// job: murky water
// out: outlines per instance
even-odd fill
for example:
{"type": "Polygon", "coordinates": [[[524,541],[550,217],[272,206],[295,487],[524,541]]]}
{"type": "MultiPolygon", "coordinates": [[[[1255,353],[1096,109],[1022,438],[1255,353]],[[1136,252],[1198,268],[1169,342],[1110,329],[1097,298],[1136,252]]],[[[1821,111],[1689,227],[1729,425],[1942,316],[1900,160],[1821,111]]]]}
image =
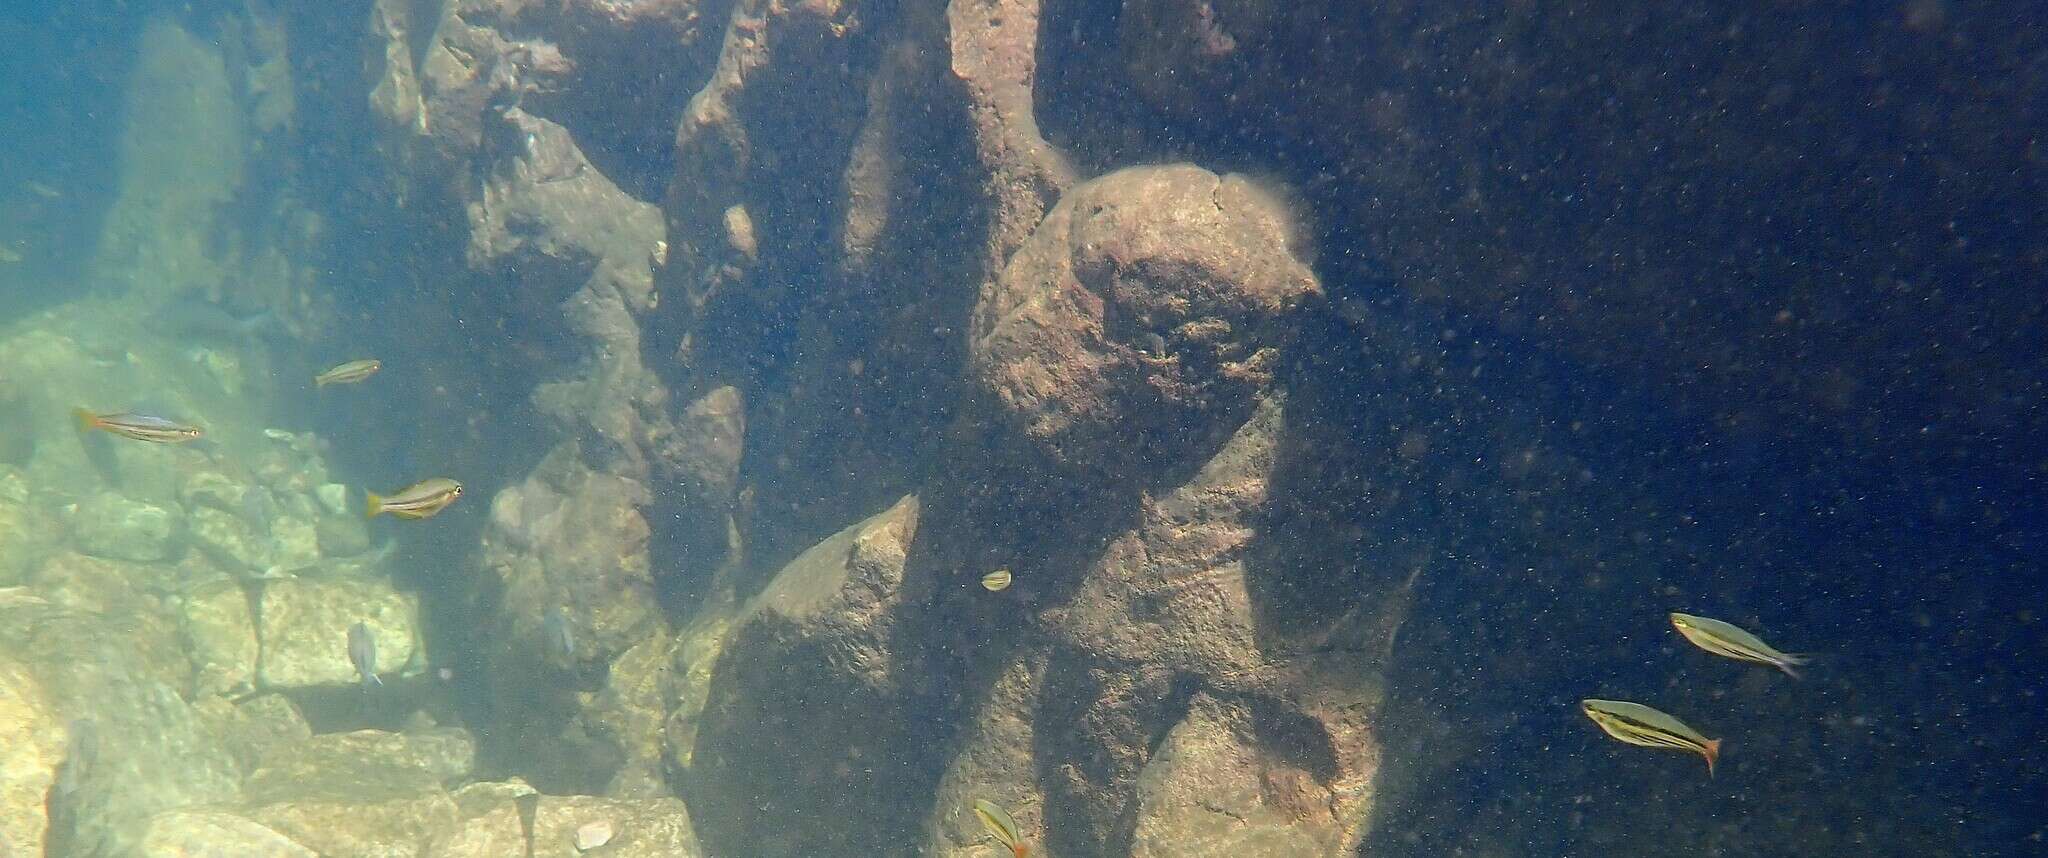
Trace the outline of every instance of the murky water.
{"type": "Polygon", "coordinates": [[[2024,3],[1697,8],[1191,0],[98,2],[0,9],[0,405],[0,856],[1372,856],[2025,856],[2048,850],[2043,767],[2044,428],[2048,33],[2024,3]]]}

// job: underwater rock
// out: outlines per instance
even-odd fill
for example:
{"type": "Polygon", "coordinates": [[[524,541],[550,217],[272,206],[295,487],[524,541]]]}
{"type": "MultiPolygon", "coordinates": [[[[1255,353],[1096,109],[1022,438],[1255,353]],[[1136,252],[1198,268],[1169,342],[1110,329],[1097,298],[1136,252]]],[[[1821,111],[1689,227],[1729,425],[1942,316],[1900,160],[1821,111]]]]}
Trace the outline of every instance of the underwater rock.
{"type": "Polygon", "coordinates": [[[465,730],[445,728],[403,733],[369,730],[313,735],[300,742],[277,746],[262,755],[243,788],[251,803],[267,803],[315,799],[340,801],[381,796],[409,796],[433,792],[468,777],[474,766],[475,746],[465,730]]]}
{"type": "Polygon", "coordinates": [[[195,705],[201,708],[225,746],[245,773],[255,772],[265,759],[275,759],[312,738],[311,727],[290,698],[283,694],[269,693],[255,695],[238,701],[221,698],[200,701],[195,705]]]}
{"type": "Polygon", "coordinates": [[[533,821],[533,858],[574,858],[599,846],[578,846],[579,831],[594,823],[607,824],[611,833],[598,854],[626,858],[695,858],[701,855],[691,823],[691,815],[682,802],[672,797],[626,800],[589,796],[541,796],[533,821]]]}
{"type": "Polygon", "coordinates": [[[1184,717],[1171,729],[1151,757],[1137,782],[1136,821],[1129,854],[1134,858],[1169,858],[1186,855],[1229,855],[1247,858],[1298,858],[1352,854],[1334,821],[1332,799],[1320,773],[1301,768],[1290,757],[1298,750],[1263,742],[1250,707],[1197,693],[1184,717]]]}
{"type": "MultiPolygon", "coordinates": [[[[495,801],[486,809],[463,809],[462,816],[453,830],[434,841],[426,854],[431,858],[498,858],[502,856],[523,856],[527,854],[528,838],[519,808],[510,800],[495,801]]],[[[459,793],[457,800],[458,808],[464,803],[459,793]]]]}
{"type": "Polygon", "coordinates": [[[1038,651],[1026,651],[999,668],[980,705],[962,725],[960,746],[939,782],[925,833],[925,854],[938,858],[978,858],[986,854],[987,832],[972,809],[977,799],[990,800],[1009,810],[1025,838],[1042,844],[1046,810],[1034,785],[1038,781],[1034,719],[1043,685],[1046,656],[1038,651]]]}
{"type": "Polygon", "coordinates": [[[25,667],[8,656],[0,655],[0,843],[9,844],[23,856],[43,855],[43,840],[48,824],[46,798],[66,754],[64,721],[41,684],[25,667]]]}
{"type": "Polygon", "coordinates": [[[1056,463],[1101,475],[1133,474],[1147,463],[1169,464],[1207,455],[1251,413],[1256,393],[1269,383],[1281,348],[1291,336],[1295,313],[1320,287],[1300,253],[1296,216],[1277,197],[1244,180],[1184,164],[1124,169],[1073,188],[1025,243],[975,307],[971,353],[972,373],[1002,422],[1056,463]]]}
{"type": "MultiPolygon", "coordinates": [[[[288,572],[310,568],[318,565],[323,557],[321,537],[318,526],[314,521],[298,516],[282,516],[272,521],[271,529],[275,547],[275,562],[277,569],[288,572]]],[[[354,519],[359,526],[363,524],[362,519],[354,519]]],[[[367,543],[367,529],[362,540],[367,543]]]]}
{"type": "Polygon", "coordinates": [[[413,597],[398,592],[381,580],[292,578],[265,583],[260,598],[260,634],[259,685],[266,688],[354,685],[360,681],[347,656],[347,629],[357,622],[364,622],[376,636],[378,673],[389,677],[421,659],[417,649],[417,608],[413,597]]]}
{"type": "Polygon", "coordinates": [[[314,849],[320,855],[369,855],[409,858],[426,854],[427,844],[450,835],[459,824],[454,802],[446,793],[437,791],[406,795],[383,791],[350,797],[304,798],[252,808],[249,817],[314,849]]]}
{"type": "Polygon", "coordinates": [[[204,585],[185,594],[181,602],[180,630],[185,652],[193,665],[193,688],[198,695],[244,695],[254,689],[259,652],[255,624],[247,591],[229,581],[218,581],[204,585]]]}
{"type": "Polygon", "coordinates": [[[24,579],[50,549],[51,541],[48,534],[57,529],[44,521],[45,517],[26,504],[0,500],[0,587],[15,585],[24,579]]]}
{"type": "Polygon", "coordinates": [[[873,790],[874,769],[925,756],[912,690],[924,679],[919,662],[896,649],[895,615],[903,608],[904,561],[917,529],[919,503],[907,496],[891,508],[845,529],[792,560],[750,604],[727,634],[689,755],[688,794],[708,849],[723,853],[723,844],[751,843],[757,855],[806,855],[884,839],[873,829],[895,818],[896,797],[873,790]],[[790,804],[829,810],[797,819],[770,809],[790,804]],[[771,842],[757,838],[766,825],[778,831],[771,842]]]}
{"type": "Polygon", "coordinates": [[[276,564],[273,543],[268,534],[258,534],[242,518],[211,507],[199,507],[192,510],[187,518],[191,542],[216,562],[242,573],[259,572],[276,564]]]}
{"type": "Polygon", "coordinates": [[[80,504],[71,519],[73,543],[80,552],[100,557],[146,563],[171,559],[182,547],[183,514],[177,508],[160,506],[130,499],[117,492],[101,491],[80,504]]]}
{"type": "Polygon", "coordinates": [[[184,858],[188,856],[213,855],[264,856],[268,858],[318,858],[320,854],[257,822],[231,812],[200,810],[179,810],[159,814],[151,818],[134,854],[142,858],[184,858]]]}
{"type": "Polygon", "coordinates": [[[369,550],[372,543],[363,517],[341,514],[322,515],[315,521],[314,528],[318,553],[326,557],[339,558],[353,557],[369,550]]]}

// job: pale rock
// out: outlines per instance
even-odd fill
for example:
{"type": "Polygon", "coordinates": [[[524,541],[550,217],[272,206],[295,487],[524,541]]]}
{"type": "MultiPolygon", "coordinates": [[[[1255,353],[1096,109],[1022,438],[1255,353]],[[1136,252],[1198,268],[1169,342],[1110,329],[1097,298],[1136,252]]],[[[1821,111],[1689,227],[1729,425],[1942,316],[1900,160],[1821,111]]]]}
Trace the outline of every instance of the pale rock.
{"type": "Polygon", "coordinates": [[[258,533],[242,518],[219,509],[202,506],[192,509],[188,516],[188,527],[192,543],[216,562],[236,572],[260,571],[277,563],[270,537],[258,533]]]}
{"type": "Polygon", "coordinates": [[[367,551],[370,546],[370,536],[363,517],[343,514],[325,514],[316,519],[315,526],[318,549],[322,555],[331,558],[353,557],[367,551]]]}
{"type": "Polygon", "coordinates": [[[41,855],[47,823],[46,797],[66,751],[66,731],[52,700],[24,665],[0,656],[0,843],[11,844],[23,855],[41,855]]]}
{"type": "Polygon", "coordinates": [[[349,511],[347,501],[347,487],[337,483],[326,483],[321,485],[315,490],[315,494],[320,503],[328,512],[338,515],[346,515],[349,511]]]}
{"type": "Polygon", "coordinates": [[[579,839],[590,825],[601,823],[612,831],[601,854],[615,858],[694,858],[701,855],[688,810],[680,800],[670,797],[623,799],[576,795],[540,797],[533,820],[533,858],[575,858],[585,851],[598,846],[579,846],[579,839]]]}
{"type": "Polygon", "coordinates": [[[228,581],[215,581],[186,594],[181,602],[180,630],[194,670],[194,688],[200,695],[234,695],[248,693],[254,686],[258,654],[256,627],[247,592],[228,581]]]}
{"type": "Polygon", "coordinates": [[[371,580],[294,578],[271,581],[264,586],[261,598],[259,685],[268,688],[350,685],[360,682],[347,653],[347,629],[358,621],[365,623],[375,636],[378,673],[387,677],[415,661],[417,655],[417,608],[414,599],[393,589],[387,582],[371,580]]]}
{"type": "Polygon", "coordinates": [[[275,563],[278,568],[288,572],[304,569],[318,565],[322,556],[320,535],[317,526],[310,519],[294,516],[277,517],[272,523],[272,534],[275,541],[275,563]]]}
{"type": "Polygon", "coordinates": [[[319,858],[319,854],[268,827],[239,815],[221,811],[178,810],[159,814],[151,818],[136,853],[143,858],[192,858],[196,856],[261,856],[265,858],[319,858]]]}

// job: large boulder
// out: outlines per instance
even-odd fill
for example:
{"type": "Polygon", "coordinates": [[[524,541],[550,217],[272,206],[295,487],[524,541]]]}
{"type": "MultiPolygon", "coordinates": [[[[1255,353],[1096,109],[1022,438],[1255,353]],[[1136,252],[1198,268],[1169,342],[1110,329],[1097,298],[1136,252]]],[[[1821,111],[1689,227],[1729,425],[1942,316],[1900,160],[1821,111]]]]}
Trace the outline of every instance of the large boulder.
{"type": "Polygon", "coordinates": [[[1077,187],[1056,206],[982,295],[974,313],[971,367],[998,420],[1046,456],[1070,469],[1112,473],[1203,457],[1249,416],[1257,392],[1270,383],[1280,350],[1290,339],[1296,311],[1320,289],[1301,251],[1300,225],[1283,196],[1240,176],[1218,176],[1193,165],[1128,168],[1077,187]]]}

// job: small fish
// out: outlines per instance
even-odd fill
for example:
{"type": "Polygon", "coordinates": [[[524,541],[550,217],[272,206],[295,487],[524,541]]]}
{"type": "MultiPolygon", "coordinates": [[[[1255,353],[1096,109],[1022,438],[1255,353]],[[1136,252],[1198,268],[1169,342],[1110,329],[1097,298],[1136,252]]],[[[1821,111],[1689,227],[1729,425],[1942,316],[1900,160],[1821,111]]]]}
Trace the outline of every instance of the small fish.
{"type": "Polygon", "coordinates": [[[381,361],[374,359],[361,359],[343,363],[333,367],[317,375],[314,380],[316,388],[323,387],[329,384],[346,384],[360,382],[375,374],[381,367],[381,361]]]}
{"type": "Polygon", "coordinates": [[[983,799],[976,799],[973,804],[973,811],[983,826],[996,840],[1011,851],[1014,858],[1025,858],[1029,852],[1029,845],[1023,841],[1014,820],[1007,811],[993,802],[983,799]]]}
{"type": "Polygon", "coordinates": [[[34,194],[44,199],[57,199],[63,197],[62,192],[48,185],[31,180],[24,183],[25,187],[34,194]]]}
{"type": "Polygon", "coordinates": [[[88,717],[81,717],[70,722],[68,730],[69,735],[66,754],[57,771],[52,786],[58,796],[68,798],[90,777],[97,766],[100,753],[100,742],[96,721],[88,717]]]}
{"type": "Polygon", "coordinates": [[[16,264],[21,262],[25,259],[22,254],[12,248],[5,245],[0,245],[0,264],[16,264]]]}
{"type": "Polygon", "coordinates": [[[1801,676],[1794,668],[1809,662],[1808,657],[1780,652],[1749,632],[1722,621],[1676,612],[1669,614],[1670,621],[1677,631],[1693,644],[1708,652],[1733,659],[1774,666],[1796,680],[1801,676]]]}
{"type": "Polygon", "coordinates": [[[398,491],[389,497],[367,492],[367,517],[373,517],[383,512],[406,519],[423,519],[433,516],[456,500],[462,494],[462,486],[454,480],[436,477],[425,480],[398,491]]]}
{"type": "Polygon", "coordinates": [[[79,407],[73,411],[82,431],[101,430],[127,438],[158,443],[182,443],[200,438],[203,433],[201,429],[159,417],[129,412],[98,414],[79,407]]]}
{"type": "Polygon", "coordinates": [[[551,605],[545,610],[542,622],[544,638],[547,646],[565,660],[573,661],[575,653],[575,644],[573,632],[567,617],[560,607],[551,605]]]}
{"type": "Polygon", "coordinates": [[[1011,572],[1007,569],[999,569],[984,575],[981,579],[982,587],[991,592],[998,592],[1004,590],[1012,583],[1013,577],[1011,572]]]}
{"type": "Polygon", "coordinates": [[[1676,718],[1653,708],[1636,703],[1588,698],[1581,702],[1582,712],[1615,739],[1637,746],[1677,749],[1701,754],[1705,758],[1711,777],[1722,745],[1722,740],[1709,739],[1676,718]]]}
{"type": "Polygon", "coordinates": [[[377,656],[374,635],[364,622],[359,621],[348,628],[348,654],[351,662],[362,678],[362,688],[366,691],[374,687],[381,687],[383,683],[376,673],[377,656]]]}

